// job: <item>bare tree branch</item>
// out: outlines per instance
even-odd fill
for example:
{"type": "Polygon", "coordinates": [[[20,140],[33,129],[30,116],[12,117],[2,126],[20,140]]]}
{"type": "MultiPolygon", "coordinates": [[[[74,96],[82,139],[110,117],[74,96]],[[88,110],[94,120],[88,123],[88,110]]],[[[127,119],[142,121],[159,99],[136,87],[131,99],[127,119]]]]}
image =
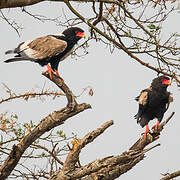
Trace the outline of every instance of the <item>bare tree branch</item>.
{"type": "Polygon", "coordinates": [[[27,99],[32,98],[44,96],[53,96],[53,98],[57,97],[58,96],[65,96],[65,94],[61,92],[57,92],[51,91],[52,92],[46,91],[42,91],[44,92],[35,93],[37,92],[27,92],[23,94],[15,95],[11,95],[7,98],[2,99],[0,100],[0,104],[5,103],[3,102],[7,102],[11,100],[22,98],[25,100],[29,100],[27,99]]]}
{"type": "Polygon", "coordinates": [[[12,8],[17,7],[28,6],[44,1],[42,0],[1,0],[0,3],[0,9],[5,8],[12,8]]]}
{"type": "Polygon", "coordinates": [[[64,180],[73,180],[82,178],[82,180],[92,180],[96,179],[107,180],[111,180],[115,179],[121,175],[125,173],[135,166],[137,163],[144,159],[144,157],[145,153],[160,145],[161,144],[158,144],[150,148],[146,149],[144,149],[147,145],[153,142],[158,139],[163,128],[169,121],[173,116],[175,112],[173,112],[168,119],[163,122],[160,124],[158,129],[153,129],[153,130],[146,138],[143,136],[136,142],[134,144],[130,149],[117,156],[110,156],[102,159],[98,159],[84,166],[79,166],[81,167],[76,166],[77,160],[78,162],[80,152],[83,147],[90,142],[91,142],[97,137],[107,128],[114,123],[112,122],[114,121],[109,121],[96,130],[93,131],[89,133],[81,139],[77,139],[73,141],[73,147],[71,151],[69,153],[63,166],[61,170],[55,173],[50,179],[51,180],[55,180],[59,179],[64,180]]]}
{"type": "MultiPolygon", "coordinates": [[[[72,97],[72,93],[66,84],[59,78],[58,78],[54,75],[52,75],[52,81],[65,92],[66,96],[68,100],[68,106],[60,110],[56,111],[53,112],[46,117],[42,119],[40,123],[28,134],[23,138],[22,139],[19,144],[13,146],[9,156],[6,158],[5,162],[1,165],[0,170],[0,179],[3,180],[7,178],[18,163],[22,155],[29,146],[43,134],[47,132],[53,128],[62,124],[68,119],[73,116],[87,109],[91,108],[92,107],[88,104],[82,103],[84,104],[75,104],[77,106],[74,106],[75,101],[72,97]],[[72,106],[70,105],[73,105],[73,111],[72,110],[72,106]]],[[[46,78],[47,77],[49,76],[45,74],[46,78]]]]}
{"type": "Polygon", "coordinates": [[[9,20],[3,13],[1,9],[0,11],[1,17],[15,30],[19,37],[20,37],[20,32],[18,31],[22,29],[23,28],[19,26],[14,20],[9,20]]]}
{"type": "Polygon", "coordinates": [[[169,121],[173,116],[175,113],[176,112],[172,112],[172,114],[168,117],[170,118],[168,118],[158,126],[158,129],[153,129],[153,132],[148,134],[147,138],[145,139],[144,140],[144,136],[137,141],[130,149],[131,150],[136,150],[136,149],[140,150],[144,149],[147,145],[157,140],[158,138],[159,140],[160,133],[163,129],[164,127],[169,121]]]}
{"type": "MultiPolygon", "coordinates": [[[[168,172],[167,174],[164,174],[165,177],[161,178],[160,180],[169,180],[174,178],[180,176],[180,170],[176,171],[176,172],[171,173],[170,175],[168,172]]],[[[162,175],[163,175],[163,174],[162,175]]]]}
{"type": "MultiPolygon", "coordinates": [[[[44,2],[44,0],[1,0],[0,3],[0,9],[7,8],[13,8],[26,6],[30,6],[34,4],[41,3],[39,2],[44,2]]],[[[71,0],[69,1],[80,2],[98,2],[113,3],[117,1],[111,0],[101,0],[97,1],[93,0],[71,0]]],[[[63,2],[63,0],[48,0],[46,1],[50,1],[53,2],[51,1],[58,2],[63,2]]]]}
{"type": "MultiPolygon", "coordinates": [[[[100,0],[46,0],[53,2],[64,2],[75,16],[75,18],[69,19],[65,16],[66,22],[60,24],[66,27],[83,23],[87,24],[91,29],[91,39],[99,40],[108,46],[111,53],[116,49],[121,50],[131,57],[132,60],[136,61],[141,65],[154,71],[171,77],[176,80],[178,85],[180,85],[179,44],[179,34],[175,33],[166,39],[161,40],[161,30],[162,24],[168,16],[175,8],[166,11],[166,1],[156,0],[147,2],[138,0],[132,1],[100,0]],[[75,8],[74,4],[71,5],[70,2],[93,2],[92,12],[94,12],[93,16],[87,18],[75,8]],[[153,1],[155,8],[159,3],[160,9],[156,8],[154,14],[149,17],[146,10],[153,1]],[[99,6],[99,11],[95,9],[99,6]],[[139,9],[140,13],[136,13],[139,9]]],[[[49,172],[45,171],[35,174],[30,169],[23,166],[28,171],[27,176],[36,179],[43,177],[47,179],[51,176],[51,180],[59,179],[64,180],[77,180],[75,179],[90,180],[95,179],[110,180],[115,179],[132,168],[145,157],[145,153],[161,144],[157,144],[147,149],[144,148],[149,144],[155,141],[160,137],[160,133],[174,114],[173,112],[170,117],[165,121],[161,123],[158,129],[153,129],[147,136],[147,138],[142,137],[136,142],[128,150],[117,156],[111,156],[96,160],[84,166],[80,166],[79,156],[81,151],[87,144],[91,142],[113,124],[111,120],[97,129],[89,133],[81,139],[75,139],[72,141],[73,147],[68,154],[65,163],[61,162],[56,155],[54,141],[52,151],[47,148],[40,145],[34,145],[49,153],[44,157],[49,157],[49,172]],[[62,167],[59,171],[58,163],[62,167]]],[[[58,111],[53,112],[42,120],[33,130],[27,125],[23,135],[16,136],[18,140],[23,137],[19,143],[13,146],[12,150],[8,147],[3,147],[0,151],[8,156],[0,168],[0,180],[7,178],[13,169],[20,174],[21,178],[24,175],[21,171],[14,169],[21,158],[27,158],[23,153],[28,148],[30,149],[29,158],[37,158],[39,154],[35,156],[32,155],[34,146],[31,144],[46,132],[59,125],[63,124],[65,120],[89,108],[90,104],[78,104],[74,95],[66,84],[59,78],[53,75],[51,80],[47,74],[42,74],[58,86],[64,93],[68,102],[66,107],[58,111]]],[[[42,2],[45,0],[0,0],[0,9],[18,7],[23,7],[22,10],[31,16],[40,20],[39,16],[34,15],[25,10],[23,6],[28,6],[42,2]]],[[[5,99],[1,99],[0,103],[17,98],[23,98],[26,100],[31,97],[45,95],[51,95],[45,92],[41,94],[33,93],[16,95],[8,88],[9,97],[5,99]]],[[[1,17],[17,31],[19,27],[10,19],[8,19],[1,11],[1,17]]],[[[171,179],[179,175],[179,171],[170,174],[166,174],[162,180],[171,179]]],[[[6,127],[7,120],[2,117],[1,120],[2,129],[7,130],[6,127]]],[[[5,146],[13,140],[0,143],[5,146]]],[[[14,178],[18,177],[14,172],[14,178]]],[[[89,94],[93,94],[92,89],[89,94]]],[[[55,96],[58,94],[50,94],[55,96]]]]}
{"type": "Polygon", "coordinates": [[[48,73],[43,74],[45,73],[42,74],[45,76],[50,80],[56,84],[65,94],[68,102],[67,107],[71,108],[71,110],[73,110],[77,104],[77,101],[76,103],[75,97],[71,90],[69,88],[64,82],[64,80],[63,80],[57,76],[53,75],[51,80],[51,78],[50,78],[48,73]]]}
{"type": "MultiPolygon", "coordinates": [[[[0,9],[7,8],[13,8],[20,7],[29,6],[42,2],[44,2],[44,0],[1,0],[0,3],[0,9]]],[[[71,0],[69,1],[76,2],[101,2],[106,3],[110,4],[108,3],[113,3],[113,4],[117,2],[118,1],[112,0],[97,0],[99,1],[93,0],[71,0]]],[[[45,1],[58,2],[62,2],[65,0],[47,0],[45,1]]],[[[156,7],[157,4],[160,4],[161,0],[158,0],[155,2],[153,7],[156,7]]],[[[172,0],[172,2],[176,2],[176,0],[172,0]]],[[[141,2],[137,0],[136,3],[137,3],[141,2]]],[[[129,2],[130,4],[130,1],[126,1],[124,2],[129,2]]],[[[165,5],[165,1],[163,1],[164,3],[164,7],[165,5]]]]}
{"type": "Polygon", "coordinates": [[[67,177],[66,178],[68,172],[72,172],[75,168],[75,166],[79,159],[79,155],[82,149],[83,148],[88,144],[90,143],[96,138],[103,133],[106,129],[112,125],[113,125],[113,121],[112,120],[105,123],[99,128],[87,134],[81,139],[76,139],[72,141],[73,147],[71,151],[69,153],[63,166],[63,167],[58,174],[58,178],[62,179],[66,179],[67,177]]]}
{"type": "Polygon", "coordinates": [[[53,150],[51,151],[45,147],[37,144],[32,144],[32,146],[42,149],[49,153],[59,164],[63,165],[64,163],[58,158],[57,157],[53,152],[53,150]]]}

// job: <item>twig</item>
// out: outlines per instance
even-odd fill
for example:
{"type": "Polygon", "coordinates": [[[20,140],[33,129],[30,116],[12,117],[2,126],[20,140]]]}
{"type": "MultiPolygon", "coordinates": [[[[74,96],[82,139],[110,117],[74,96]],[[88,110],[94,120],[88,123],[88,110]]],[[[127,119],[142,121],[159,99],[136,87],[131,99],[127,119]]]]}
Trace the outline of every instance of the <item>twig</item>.
{"type": "Polygon", "coordinates": [[[42,149],[49,153],[59,164],[63,165],[64,163],[52,152],[54,151],[51,151],[45,147],[38,144],[32,144],[32,146],[42,149]]]}
{"type": "Polygon", "coordinates": [[[15,30],[19,37],[20,37],[20,34],[19,29],[23,29],[19,26],[18,25],[14,20],[11,22],[10,21],[10,20],[6,18],[1,9],[0,12],[2,16],[3,19],[15,30]]]}
{"type": "Polygon", "coordinates": [[[62,95],[60,96],[65,96],[65,94],[60,92],[48,92],[44,91],[43,93],[43,91],[39,93],[34,92],[30,92],[18,95],[11,95],[10,97],[3,99],[0,100],[0,104],[1,104],[8,101],[16,99],[22,98],[26,100],[30,97],[41,96],[55,96],[53,97],[58,96],[62,95]]]}

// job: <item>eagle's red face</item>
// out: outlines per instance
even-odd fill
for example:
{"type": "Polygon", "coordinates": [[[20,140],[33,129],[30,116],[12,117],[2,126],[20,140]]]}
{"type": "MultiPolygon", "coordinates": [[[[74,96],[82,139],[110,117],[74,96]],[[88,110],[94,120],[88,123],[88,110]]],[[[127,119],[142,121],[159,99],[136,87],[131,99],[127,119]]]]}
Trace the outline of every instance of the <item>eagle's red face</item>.
{"type": "Polygon", "coordinates": [[[171,85],[171,81],[168,79],[163,79],[162,82],[162,84],[164,84],[168,86],[169,85],[171,85]]]}
{"type": "Polygon", "coordinates": [[[80,37],[85,38],[85,34],[82,32],[78,32],[77,31],[76,36],[80,37]]]}

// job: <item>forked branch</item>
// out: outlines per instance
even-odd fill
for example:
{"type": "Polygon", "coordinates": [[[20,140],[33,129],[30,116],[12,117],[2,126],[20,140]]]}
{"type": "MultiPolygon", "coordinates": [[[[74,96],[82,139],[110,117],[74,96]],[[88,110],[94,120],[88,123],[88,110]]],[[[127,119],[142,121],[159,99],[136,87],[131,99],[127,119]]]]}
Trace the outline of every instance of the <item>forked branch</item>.
{"type": "Polygon", "coordinates": [[[113,124],[113,121],[109,121],[104,124],[99,128],[91,132],[86,135],[81,139],[76,139],[71,143],[73,143],[73,147],[67,156],[66,160],[61,170],[55,173],[49,180],[59,180],[57,179],[66,180],[73,180],[77,179],[88,180],[98,179],[105,180],[112,180],[117,178],[128,171],[144,158],[145,153],[160,145],[161,144],[157,144],[149,148],[144,149],[147,145],[153,142],[159,138],[160,134],[164,127],[174,115],[174,111],[168,119],[160,124],[158,129],[153,129],[151,133],[145,139],[143,135],[137,142],[136,141],[130,149],[117,156],[112,156],[106,157],[102,159],[98,159],[86,165],[82,166],[78,166],[77,162],[79,161],[79,155],[82,149],[86,145],[91,142],[102,133],[110,126],[113,124]]]}
{"type": "Polygon", "coordinates": [[[53,75],[52,77],[52,81],[62,89],[66,96],[68,101],[68,106],[60,110],[50,113],[47,117],[43,118],[37,126],[25,136],[24,136],[18,144],[14,145],[13,146],[9,156],[8,156],[4,162],[0,167],[0,179],[3,180],[7,178],[16,166],[26,149],[42,135],[46,132],[47,132],[53,128],[63,124],[66,120],[75,115],[87,109],[91,108],[92,107],[88,104],[82,103],[84,104],[77,104],[71,91],[66,84],[53,75]]]}

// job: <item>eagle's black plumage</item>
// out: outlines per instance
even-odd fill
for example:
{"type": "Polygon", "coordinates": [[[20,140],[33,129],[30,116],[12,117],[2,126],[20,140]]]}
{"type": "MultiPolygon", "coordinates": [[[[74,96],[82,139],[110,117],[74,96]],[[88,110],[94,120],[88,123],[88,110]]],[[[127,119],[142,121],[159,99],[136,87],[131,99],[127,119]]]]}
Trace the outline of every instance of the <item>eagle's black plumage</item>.
{"type": "Polygon", "coordinates": [[[169,86],[170,84],[170,80],[168,77],[164,76],[159,76],[153,80],[150,87],[146,89],[144,89],[136,99],[139,103],[139,107],[138,112],[135,116],[136,119],[138,124],[139,122],[142,127],[146,126],[146,130],[145,133],[146,135],[148,131],[149,132],[148,124],[150,120],[154,120],[152,119],[157,118],[158,120],[156,127],[158,126],[158,125],[161,121],[169,105],[169,102],[172,101],[172,97],[170,96],[170,92],[167,91],[168,84],[169,86]]]}
{"type": "Polygon", "coordinates": [[[37,38],[35,40],[22,42],[18,47],[13,50],[9,50],[4,54],[16,54],[14,57],[9,59],[5,61],[6,63],[20,61],[32,61],[38,63],[42,66],[47,65],[48,70],[47,71],[51,76],[51,72],[56,72],[57,76],[58,74],[58,66],[59,62],[63,60],[72,53],[74,45],[83,37],[85,37],[84,32],[81,28],[76,27],[72,27],[67,29],[61,34],[51,35],[49,35],[37,38]],[[47,64],[50,63],[51,67],[47,64]]]}

